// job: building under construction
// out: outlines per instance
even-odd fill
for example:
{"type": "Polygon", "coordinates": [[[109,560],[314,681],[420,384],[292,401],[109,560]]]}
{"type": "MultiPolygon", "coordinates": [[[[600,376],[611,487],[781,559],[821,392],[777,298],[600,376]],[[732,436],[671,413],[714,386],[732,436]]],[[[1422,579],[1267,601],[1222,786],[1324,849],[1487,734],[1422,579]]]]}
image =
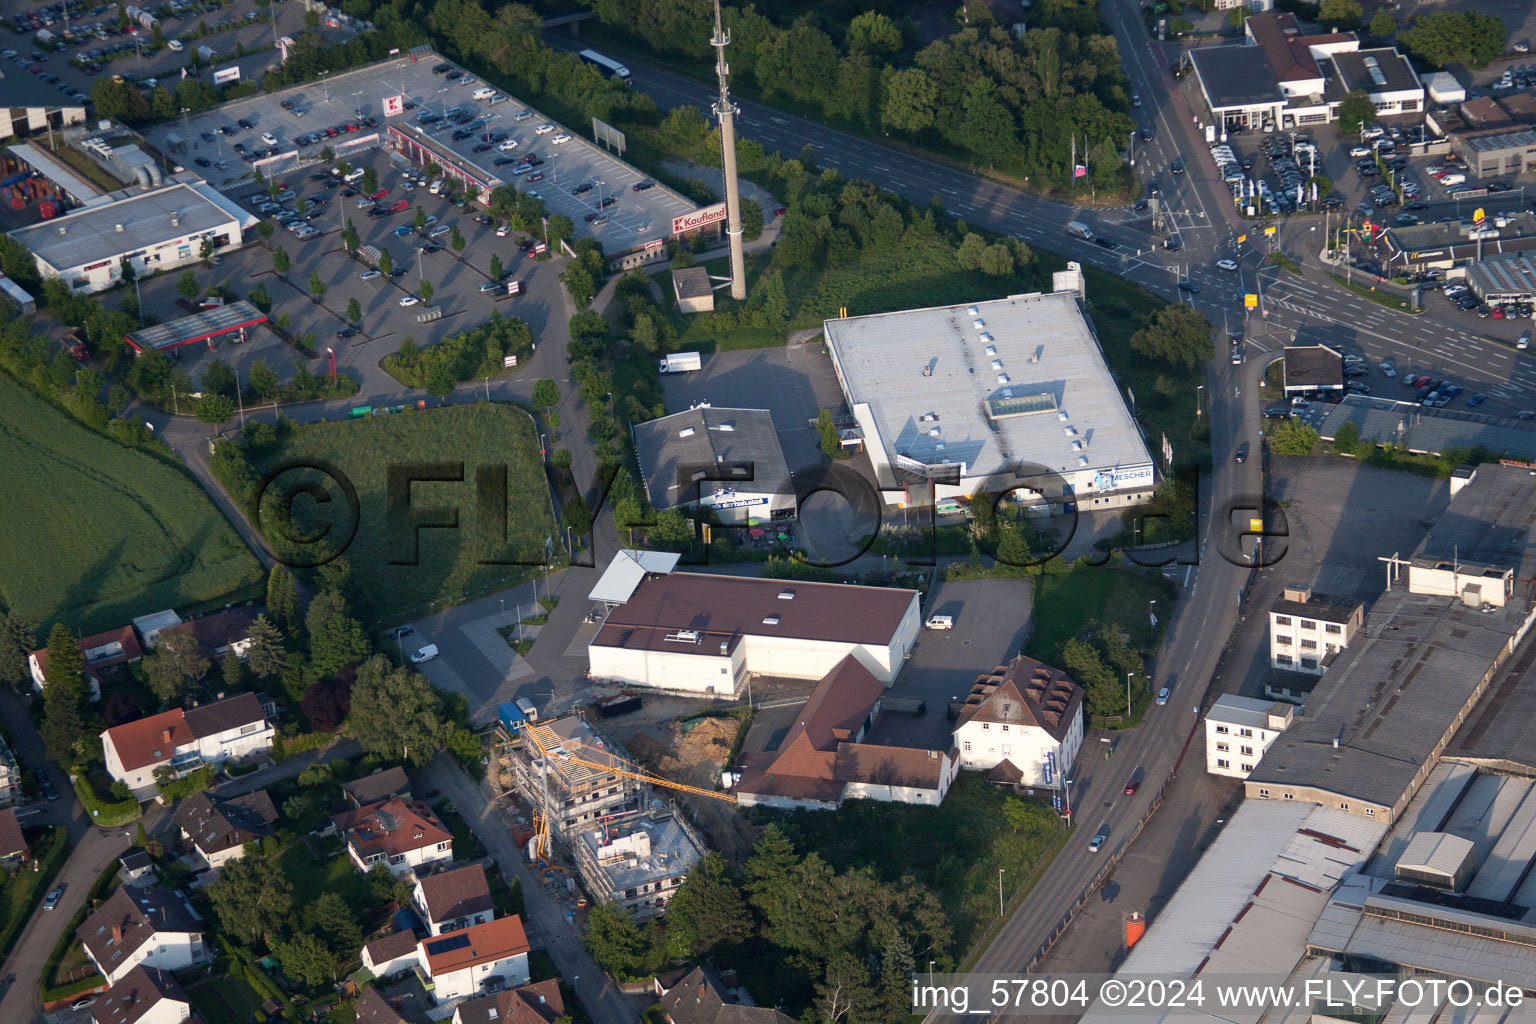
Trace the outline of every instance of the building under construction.
{"type": "Polygon", "coordinates": [[[545,820],[550,837],[570,845],[575,832],[594,826],[601,817],[640,806],[649,795],[646,784],[621,773],[626,764],[614,745],[576,714],[523,726],[525,742],[512,751],[511,768],[515,785],[525,797],[531,809],[545,820]],[[613,767],[612,773],[601,769],[604,765],[613,767]]]}
{"type": "Polygon", "coordinates": [[[653,801],[650,812],[629,811],[605,818],[598,827],[579,831],[572,846],[578,871],[589,896],[596,902],[616,902],[632,917],[641,921],[658,916],[706,848],[682,817],[658,801],[653,801]]]}

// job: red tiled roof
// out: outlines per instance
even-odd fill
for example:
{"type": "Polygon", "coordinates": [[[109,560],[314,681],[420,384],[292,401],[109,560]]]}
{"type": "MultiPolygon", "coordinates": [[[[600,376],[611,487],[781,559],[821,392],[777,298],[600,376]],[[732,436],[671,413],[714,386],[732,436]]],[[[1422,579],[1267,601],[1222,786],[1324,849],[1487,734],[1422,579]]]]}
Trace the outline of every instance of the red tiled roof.
{"type": "MultiPolygon", "coordinates": [[[[83,657],[88,651],[116,643],[121,646],[120,653],[92,660],[87,657],[85,666],[86,674],[100,678],[98,674],[101,669],[140,659],[143,652],[133,627],[130,625],[81,638],[78,645],[83,657]]],[[[46,681],[48,652],[45,647],[31,653],[39,669],[46,681]]]]}
{"type": "Polygon", "coordinates": [[[170,759],[176,747],[193,742],[196,738],[186,722],[183,709],[179,708],[108,729],[105,733],[106,740],[112,744],[125,770],[129,771],[170,759]]]}
{"type": "Polygon", "coordinates": [[[429,972],[433,977],[450,973],[480,964],[488,964],[520,954],[526,954],[530,949],[520,916],[512,915],[441,936],[422,940],[421,944],[429,972]]]}
{"type": "Polygon", "coordinates": [[[978,677],[956,721],[956,729],[973,720],[1040,728],[1059,741],[1064,737],[1078,711],[1084,693],[1063,671],[1022,656],[1006,667],[999,666],[992,673],[978,677]]]}
{"type": "Polygon", "coordinates": [[[0,808],[0,859],[7,858],[17,854],[26,855],[29,849],[22,832],[16,812],[12,807],[0,808]]]}
{"type": "Polygon", "coordinates": [[[425,803],[418,800],[408,801],[397,797],[342,813],[333,818],[338,832],[344,834],[349,845],[355,847],[360,858],[364,860],[378,852],[393,857],[451,840],[451,835],[425,803]]]}

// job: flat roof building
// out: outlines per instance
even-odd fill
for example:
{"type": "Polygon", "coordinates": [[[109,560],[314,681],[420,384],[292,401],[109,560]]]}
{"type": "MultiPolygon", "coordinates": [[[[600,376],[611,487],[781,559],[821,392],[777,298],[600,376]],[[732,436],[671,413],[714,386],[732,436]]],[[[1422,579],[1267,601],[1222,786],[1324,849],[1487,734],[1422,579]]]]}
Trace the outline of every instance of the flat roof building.
{"type": "Polygon", "coordinates": [[[1348,646],[1363,623],[1364,610],[1360,602],[1334,598],[1314,593],[1308,585],[1286,586],[1269,610],[1270,667],[1276,669],[1321,674],[1341,650],[1348,646]]]}
{"type": "Polygon", "coordinates": [[[1467,284],[1476,296],[1491,305],[1509,303],[1529,302],[1536,298],[1536,258],[1528,252],[1516,254],[1503,254],[1474,261],[1467,266],[1466,277],[1467,284]]]}
{"type": "Polygon", "coordinates": [[[707,848],[686,821],[671,811],[657,811],[643,817],[637,814],[579,832],[573,845],[576,864],[586,890],[599,903],[615,902],[637,921],[657,917],[707,848]]]}
{"type": "Polygon", "coordinates": [[[1509,255],[1526,253],[1536,247],[1536,216],[1524,211],[1494,213],[1478,224],[1468,219],[1403,226],[1387,226],[1372,243],[1372,255],[1395,275],[1431,269],[1443,269],[1497,259],[1509,255]]]}
{"type": "Polygon", "coordinates": [[[1343,391],[1343,366],[1340,352],[1326,345],[1286,346],[1283,350],[1284,392],[1287,396],[1316,391],[1343,391]]]}
{"type": "Polygon", "coordinates": [[[1151,498],[1155,477],[1152,459],[1074,293],[1057,292],[825,321],[826,340],[842,391],[865,437],[879,485],[904,506],[989,491],[1027,490],[1026,502],[1062,503],[1087,512],[1138,504],[1151,498]]]}
{"type": "Polygon", "coordinates": [[[251,303],[245,300],[238,301],[210,308],[195,314],[131,331],[123,338],[136,353],[151,349],[163,351],[200,342],[213,346],[215,339],[232,334],[239,334],[238,340],[244,340],[248,332],[268,320],[267,316],[251,303]]]}
{"type": "Polygon", "coordinates": [[[559,718],[525,723],[524,728],[537,742],[525,742],[514,749],[511,761],[513,780],[532,808],[547,815],[549,835],[569,845],[577,833],[602,818],[636,808],[648,791],[646,784],[615,772],[622,770],[624,760],[617,752],[620,748],[575,714],[559,718]],[[561,750],[584,763],[575,760],[543,757],[540,750],[561,750]],[[611,766],[615,771],[605,771],[592,765],[611,766]]]}
{"type": "Polygon", "coordinates": [[[913,590],[704,574],[672,573],[642,577],[628,597],[609,612],[589,645],[589,675],[623,686],[642,686],[676,692],[737,697],[753,677],[820,679],[851,654],[886,686],[894,682],[921,629],[919,593],[913,590]]]}
{"type": "Polygon", "coordinates": [[[1295,714],[1295,708],[1286,704],[1228,694],[1224,694],[1217,699],[1205,716],[1207,771],[1211,774],[1235,778],[1245,778],[1279,735],[1288,728],[1295,714]]]}
{"type": "Polygon", "coordinates": [[[1458,408],[1427,408],[1411,402],[1349,394],[1340,404],[1331,407],[1318,429],[1321,439],[1332,441],[1347,422],[1353,422],[1359,432],[1359,439],[1379,445],[1394,444],[1411,453],[1437,455],[1453,449],[1469,449],[1478,447],[1514,458],[1536,458],[1536,427],[1527,421],[1485,415],[1458,408]]]}
{"type": "Polygon", "coordinates": [[[676,305],[680,312],[690,313],[712,311],[714,307],[714,297],[713,286],[706,268],[698,266],[683,268],[674,268],[671,273],[676,305]]]}
{"type": "Polygon", "coordinates": [[[724,523],[794,518],[797,509],[795,490],[770,412],[757,409],[730,409],[703,406],[633,425],[631,430],[643,487],[651,505],[659,509],[686,506],[711,507],[724,523]]]}
{"type": "Polygon", "coordinates": [[[124,262],[142,277],[201,261],[201,246],[205,239],[217,250],[240,244],[242,215],[225,201],[215,201],[206,191],[185,183],[175,183],[156,190],[128,195],[108,204],[83,208],[37,225],[13,231],[9,234],[34,254],[40,276],[61,278],[76,292],[98,292],[121,282],[124,262]]]}

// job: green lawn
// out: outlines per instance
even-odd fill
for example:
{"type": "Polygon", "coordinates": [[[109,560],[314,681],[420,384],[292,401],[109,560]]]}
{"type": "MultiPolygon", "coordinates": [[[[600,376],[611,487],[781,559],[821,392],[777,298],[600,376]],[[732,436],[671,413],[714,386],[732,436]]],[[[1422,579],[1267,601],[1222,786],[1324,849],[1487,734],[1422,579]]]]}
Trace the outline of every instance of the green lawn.
{"type": "Polygon", "coordinates": [[[1043,574],[1036,579],[1033,600],[1034,629],[1026,650],[1028,656],[1049,664],[1060,665],[1062,649],[1068,640],[1077,635],[1088,620],[1095,619],[1107,625],[1118,626],[1130,636],[1133,647],[1150,646],[1149,641],[1161,635],[1175,596],[1174,586],[1163,578],[1152,579],[1142,570],[1105,567],[1084,567],[1063,575],[1043,574]],[[1150,625],[1149,610],[1157,615],[1159,624],[1155,631],[1150,625]],[[1156,600],[1155,610],[1148,603],[1156,600]]]}
{"type": "Polygon", "coordinates": [[[230,600],[261,579],[260,565],[191,476],[145,452],[127,448],[87,428],[0,373],[0,491],[21,514],[9,516],[0,540],[0,596],[7,607],[25,615],[44,632],[59,620],[83,635],[120,626],[146,611],[173,606],[183,613],[230,600]]]}
{"type": "MultiPolygon", "coordinates": [[[[300,458],[323,460],[347,476],[357,493],[362,513],[357,521],[343,515],[325,518],[337,504],[317,505],[302,496],[294,502],[294,524],[306,535],[318,537],[327,525],[359,524],[347,552],[355,582],[370,595],[379,622],[392,623],[440,609],[525,579],[545,556],[546,540],[556,535],[534,427],[528,415],[514,406],[484,403],[351,421],[327,422],[300,427],[267,450],[251,455],[256,478],[300,458]],[[394,472],[419,479],[410,489],[410,512],[419,522],[431,518],[440,523],[457,508],[458,529],[412,529],[408,523],[392,525],[387,508],[388,473],[394,472]],[[462,481],[419,482],[423,475],[462,475],[462,481]],[[504,491],[482,473],[505,469],[504,491]],[[489,500],[482,515],[478,499],[484,482],[489,500]]],[[[324,477],[312,470],[289,469],[279,481],[284,490],[324,477]]],[[[272,514],[273,488],[262,513],[269,538],[280,534],[272,514]]],[[[340,499],[336,484],[324,484],[340,499]]]]}
{"type": "Polygon", "coordinates": [[[1159,452],[1161,438],[1165,433],[1174,451],[1174,467],[1194,466],[1208,467],[1211,459],[1208,430],[1195,413],[1199,384],[1204,380],[1203,371],[1188,373],[1148,359],[1130,348],[1130,337],[1167,303],[1145,290],[1106,271],[1084,267],[1088,312],[1108,364],[1124,388],[1128,387],[1135,396],[1134,410],[1155,460],[1162,461],[1159,452]]]}
{"type": "Polygon", "coordinates": [[[68,854],[68,840],[62,827],[51,826],[47,835],[37,841],[32,854],[41,862],[41,870],[36,873],[28,870],[12,872],[0,889],[0,961],[5,958],[36,907],[42,899],[68,854]]]}
{"type": "Polygon", "coordinates": [[[1004,892],[1009,897],[1052,857],[1066,829],[1047,803],[1029,802],[1029,823],[1016,834],[1007,824],[1001,809],[1008,794],[984,783],[980,772],[961,772],[939,808],[861,800],[848,801],[838,812],[802,811],[777,817],[800,853],[816,852],[838,870],[867,866],[889,883],[909,874],[936,892],[954,932],[956,957],[965,954],[978,932],[997,916],[998,870],[1004,869],[1004,892]]]}
{"type": "Polygon", "coordinates": [[[210,1024],[247,1024],[258,1019],[258,1012],[261,1000],[244,981],[229,974],[221,974],[187,986],[186,990],[194,1008],[200,1011],[210,1024]]]}
{"type": "Polygon", "coordinates": [[[328,859],[316,858],[301,841],[295,841],[278,858],[278,865],[293,887],[293,905],[298,908],[305,907],[326,892],[336,892],[355,912],[372,905],[366,880],[344,852],[328,859]]]}

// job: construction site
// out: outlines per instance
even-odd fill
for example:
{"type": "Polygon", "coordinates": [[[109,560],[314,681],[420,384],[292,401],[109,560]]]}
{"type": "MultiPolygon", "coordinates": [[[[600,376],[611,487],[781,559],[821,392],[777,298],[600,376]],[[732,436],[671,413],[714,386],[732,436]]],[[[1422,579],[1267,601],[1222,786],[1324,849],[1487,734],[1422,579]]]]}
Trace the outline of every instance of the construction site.
{"type": "MultiPolygon", "coordinates": [[[[565,892],[581,910],[591,900],[616,902],[639,921],[657,916],[707,847],[677,806],[663,799],[661,793],[678,793],[709,798],[699,803],[735,804],[732,794],[668,779],[635,763],[620,746],[575,713],[506,731],[498,752],[500,784],[513,790],[528,813],[522,828],[513,830],[531,862],[543,869],[547,886],[558,891],[563,873],[565,892]],[[571,866],[582,884],[578,893],[571,866]]],[[[731,745],[720,746],[715,730],[706,730],[698,736],[723,759],[731,745]]]]}

